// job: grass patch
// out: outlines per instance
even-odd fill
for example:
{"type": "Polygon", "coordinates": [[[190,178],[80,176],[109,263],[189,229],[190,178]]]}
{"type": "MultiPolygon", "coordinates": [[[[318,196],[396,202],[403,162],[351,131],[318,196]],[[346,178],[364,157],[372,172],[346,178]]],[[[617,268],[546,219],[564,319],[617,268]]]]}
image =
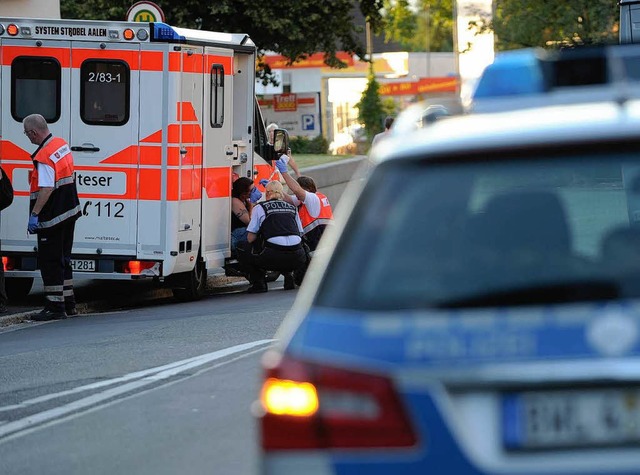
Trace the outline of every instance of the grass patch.
{"type": "Polygon", "coordinates": [[[311,154],[294,154],[294,158],[300,170],[301,169],[332,162],[347,159],[354,158],[354,155],[333,155],[325,154],[327,155],[311,154]]]}

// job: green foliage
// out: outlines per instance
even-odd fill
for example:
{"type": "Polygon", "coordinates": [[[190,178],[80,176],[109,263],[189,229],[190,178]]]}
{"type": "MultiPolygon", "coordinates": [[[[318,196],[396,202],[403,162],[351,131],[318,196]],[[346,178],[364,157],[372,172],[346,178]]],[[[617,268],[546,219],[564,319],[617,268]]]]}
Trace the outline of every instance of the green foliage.
{"type": "Polygon", "coordinates": [[[604,0],[573,0],[569,2],[549,2],[545,0],[503,0],[496,2],[493,19],[485,18],[470,23],[470,27],[481,33],[492,30],[495,35],[496,49],[504,50],[527,47],[553,47],[617,42],[618,17],[619,13],[616,1],[604,0]]]}
{"type": "Polygon", "coordinates": [[[392,97],[387,97],[383,99],[382,100],[382,107],[385,118],[387,116],[394,116],[397,114],[398,110],[398,105],[392,97]]]}
{"type": "MultiPolygon", "coordinates": [[[[295,61],[317,52],[323,52],[328,66],[345,67],[344,63],[337,59],[336,51],[346,51],[364,58],[366,51],[358,38],[363,28],[353,22],[354,1],[350,0],[299,0],[295,2],[288,0],[272,0],[268,2],[256,2],[252,0],[217,0],[213,2],[198,0],[155,0],[165,13],[167,23],[175,26],[223,32],[248,33],[261,52],[275,51],[295,61]]],[[[134,1],[130,0],[60,0],[62,18],[79,18],[101,20],[124,20],[127,11],[134,1]]],[[[357,0],[355,4],[369,20],[374,31],[382,29],[382,15],[383,0],[357,0]]],[[[263,67],[263,72],[270,73],[269,69],[263,67]]]]}
{"type": "Polygon", "coordinates": [[[453,0],[419,0],[416,10],[412,9],[408,0],[386,0],[385,5],[386,14],[385,19],[385,36],[387,41],[393,40],[404,46],[408,51],[417,52],[426,51],[449,52],[453,51],[453,28],[454,24],[453,11],[453,0]]]}
{"type": "Polygon", "coordinates": [[[327,141],[322,135],[311,139],[301,136],[297,137],[291,137],[290,142],[290,147],[293,154],[328,154],[329,145],[327,141]]]}
{"type": "Polygon", "coordinates": [[[358,116],[360,123],[364,124],[368,139],[372,140],[374,135],[382,131],[385,114],[379,92],[379,85],[372,71],[370,71],[367,84],[359,102],[355,106],[359,111],[358,116]]]}

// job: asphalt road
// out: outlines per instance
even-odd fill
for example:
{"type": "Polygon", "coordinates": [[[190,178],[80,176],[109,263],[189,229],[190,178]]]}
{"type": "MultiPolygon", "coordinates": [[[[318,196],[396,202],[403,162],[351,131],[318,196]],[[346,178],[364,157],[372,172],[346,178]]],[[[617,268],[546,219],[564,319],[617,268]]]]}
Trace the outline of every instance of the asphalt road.
{"type": "Polygon", "coordinates": [[[3,475],[24,474],[257,474],[258,446],[256,428],[250,409],[259,392],[259,358],[273,341],[274,333],[291,305],[297,291],[283,291],[281,277],[267,294],[249,295],[238,293],[247,286],[230,286],[224,292],[219,289],[199,302],[177,303],[160,295],[142,306],[108,313],[93,313],[65,320],[44,323],[26,322],[0,329],[0,471],[3,475]]]}

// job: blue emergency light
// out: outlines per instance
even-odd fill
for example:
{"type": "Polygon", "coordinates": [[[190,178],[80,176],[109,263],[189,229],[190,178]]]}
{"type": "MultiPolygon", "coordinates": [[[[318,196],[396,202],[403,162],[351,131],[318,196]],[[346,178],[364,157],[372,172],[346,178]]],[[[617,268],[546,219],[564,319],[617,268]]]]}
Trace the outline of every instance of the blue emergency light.
{"type": "Polygon", "coordinates": [[[474,93],[474,99],[492,98],[517,95],[518,96],[541,93],[545,89],[542,70],[540,61],[534,49],[522,49],[497,54],[494,62],[485,69],[474,93]]]}
{"type": "Polygon", "coordinates": [[[479,112],[487,112],[518,108],[536,107],[543,103],[564,103],[591,100],[609,100],[622,100],[631,93],[635,96],[640,95],[640,45],[601,45],[597,46],[579,46],[554,49],[531,48],[504,52],[497,54],[494,62],[487,67],[479,80],[468,109],[479,112]]]}
{"type": "Polygon", "coordinates": [[[180,35],[170,26],[164,23],[160,22],[155,22],[150,24],[151,28],[151,32],[150,39],[151,42],[160,42],[183,43],[187,41],[184,36],[180,35]]]}

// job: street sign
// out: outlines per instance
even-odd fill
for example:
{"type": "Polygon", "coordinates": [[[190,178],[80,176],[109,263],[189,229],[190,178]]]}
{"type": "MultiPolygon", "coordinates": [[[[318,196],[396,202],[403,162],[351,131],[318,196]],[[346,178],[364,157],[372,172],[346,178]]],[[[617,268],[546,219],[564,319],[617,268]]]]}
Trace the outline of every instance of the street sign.
{"type": "Polygon", "coordinates": [[[126,20],[136,22],[165,22],[165,17],[161,8],[153,2],[147,1],[139,1],[130,7],[127,13],[126,20]]]}

